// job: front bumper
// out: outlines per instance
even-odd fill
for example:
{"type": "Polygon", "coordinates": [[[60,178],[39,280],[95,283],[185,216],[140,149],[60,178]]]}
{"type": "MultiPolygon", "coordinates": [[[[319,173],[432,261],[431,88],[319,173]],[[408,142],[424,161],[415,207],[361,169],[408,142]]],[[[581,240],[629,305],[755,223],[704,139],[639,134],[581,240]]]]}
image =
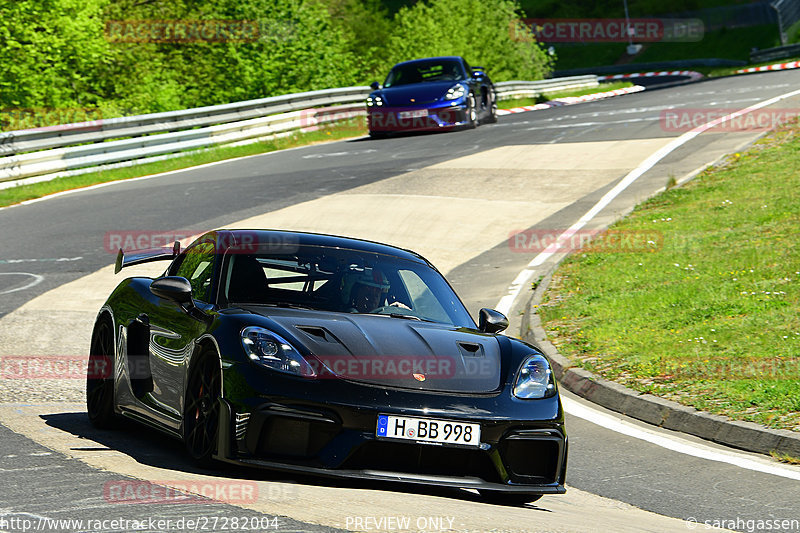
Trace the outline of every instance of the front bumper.
{"type": "Polygon", "coordinates": [[[318,384],[333,393],[347,391],[347,395],[333,394],[330,398],[347,398],[347,402],[312,401],[301,392],[302,400],[277,396],[222,400],[218,453],[218,459],[235,463],[319,475],[537,494],[556,494],[564,492],[567,457],[567,441],[558,397],[533,401],[540,402],[527,419],[519,414],[526,411],[524,401],[499,396],[457,396],[388,389],[337,381],[326,383],[310,383],[312,389],[318,384]],[[375,436],[378,413],[478,422],[482,430],[480,448],[449,447],[381,439],[375,436]],[[548,414],[544,420],[535,415],[548,414]],[[499,411],[487,410],[491,405],[499,411]]]}
{"type": "Polygon", "coordinates": [[[459,102],[453,103],[413,107],[367,107],[368,128],[370,132],[379,132],[384,133],[408,131],[437,131],[467,125],[468,120],[466,103],[459,102]],[[424,112],[426,116],[418,116],[424,112]]]}

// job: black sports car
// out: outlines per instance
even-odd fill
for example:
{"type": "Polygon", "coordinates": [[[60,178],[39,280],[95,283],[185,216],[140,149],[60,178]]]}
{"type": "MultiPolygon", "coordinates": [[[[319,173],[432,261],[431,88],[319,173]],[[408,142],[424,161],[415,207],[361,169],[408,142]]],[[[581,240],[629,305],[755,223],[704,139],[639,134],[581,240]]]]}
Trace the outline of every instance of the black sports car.
{"type": "Polygon", "coordinates": [[[273,231],[218,230],[200,237],[186,249],[154,250],[118,256],[116,268],[158,260],[171,261],[162,278],[132,277],[121,282],[99,312],[93,332],[87,379],[87,411],[94,426],[111,427],[124,418],[142,422],[184,441],[189,454],[203,464],[214,460],[317,474],[474,488],[492,497],[515,501],[533,501],[543,494],[563,493],[567,456],[564,416],[548,360],[534,346],[499,334],[509,323],[499,312],[482,308],[477,326],[446,280],[427,260],[412,252],[373,242],[316,234],[273,231]]]}
{"type": "Polygon", "coordinates": [[[496,122],[497,112],[496,95],[494,86],[482,67],[472,67],[461,57],[450,56],[420,59],[396,64],[389,73],[382,87],[376,81],[371,84],[373,91],[366,100],[369,134],[374,137],[382,136],[392,132],[407,131],[440,131],[460,127],[474,128],[481,122],[496,122]]]}

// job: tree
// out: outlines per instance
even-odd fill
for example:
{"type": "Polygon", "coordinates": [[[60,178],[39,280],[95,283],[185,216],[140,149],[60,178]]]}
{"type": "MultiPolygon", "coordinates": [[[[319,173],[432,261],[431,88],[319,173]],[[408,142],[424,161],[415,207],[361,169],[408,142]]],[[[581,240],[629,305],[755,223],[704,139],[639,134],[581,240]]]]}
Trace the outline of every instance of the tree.
{"type": "Polygon", "coordinates": [[[0,65],[0,108],[67,107],[84,107],[98,105],[104,98],[104,80],[97,74],[110,48],[103,37],[102,2],[95,0],[16,0],[0,4],[0,65]]]}
{"type": "Polygon", "coordinates": [[[394,30],[389,40],[389,49],[392,53],[394,62],[422,57],[449,55],[461,55],[472,64],[485,66],[489,75],[496,81],[516,79],[533,80],[544,78],[551,68],[551,58],[533,38],[518,39],[524,32],[520,31],[517,4],[510,0],[431,0],[400,9],[394,19],[394,30]]]}

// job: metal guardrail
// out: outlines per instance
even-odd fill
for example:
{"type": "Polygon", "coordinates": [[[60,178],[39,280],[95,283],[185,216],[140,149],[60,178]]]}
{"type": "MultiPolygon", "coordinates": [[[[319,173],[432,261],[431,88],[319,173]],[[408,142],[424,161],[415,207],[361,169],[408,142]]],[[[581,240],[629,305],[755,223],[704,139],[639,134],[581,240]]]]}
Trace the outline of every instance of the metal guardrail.
{"type": "Polygon", "coordinates": [[[800,18],[800,3],[796,0],[775,0],[770,3],[771,8],[774,9],[777,16],[781,40],[782,45],[786,45],[788,38],[787,32],[800,18]]]}
{"type": "Polygon", "coordinates": [[[632,63],[621,65],[598,66],[589,68],[571,69],[554,71],[552,75],[561,77],[582,75],[587,74],[608,75],[635,72],[675,70],[688,70],[700,67],[735,67],[747,65],[747,61],[741,60],[734,60],[715,58],[702,58],[698,59],[680,60],[640,63],[632,63]]]}
{"type": "Polygon", "coordinates": [[[800,44],[793,44],[784,46],[754,51],[750,55],[750,63],[758,63],[771,61],[781,59],[800,56],[800,44]]]}
{"type": "Polygon", "coordinates": [[[130,136],[136,136],[220,124],[310,108],[363,101],[372,89],[366,86],[342,88],[291,94],[261,99],[161,113],[106,119],[96,121],[0,133],[0,154],[10,154],[130,136]]]}
{"type": "MultiPolygon", "coordinates": [[[[214,106],[7,132],[0,132],[0,182],[44,180],[117,166],[125,166],[185,155],[188,151],[205,149],[216,146],[242,144],[275,137],[299,129],[305,130],[366,114],[364,102],[371,89],[365,86],[358,86],[300,93],[214,106]]],[[[496,83],[498,98],[533,97],[551,92],[598,86],[597,76],[581,76],[530,82],[518,81],[496,83]]]]}
{"type": "Polygon", "coordinates": [[[500,82],[495,84],[498,100],[525,97],[533,98],[547,93],[567,91],[596,87],[600,84],[596,75],[583,75],[564,78],[556,78],[531,82],[527,81],[516,81],[500,82]]]}

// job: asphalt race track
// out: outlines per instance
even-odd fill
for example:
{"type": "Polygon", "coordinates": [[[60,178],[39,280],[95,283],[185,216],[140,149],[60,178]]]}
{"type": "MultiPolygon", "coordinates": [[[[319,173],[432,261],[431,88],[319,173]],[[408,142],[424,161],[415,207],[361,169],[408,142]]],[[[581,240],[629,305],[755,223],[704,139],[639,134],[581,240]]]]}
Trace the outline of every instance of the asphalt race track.
{"type": "MultiPolygon", "coordinates": [[[[363,139],[312,146],[80,191],[0,210],[0,356],[86,355],[93,316],[116,281],[109,271],[114,257],[103,240],[125,232],[192,233],[228,226],[312,230],[379,240],[419,251],[444,272],[475,316],[479,307],[495,307],[537,252],[511,249],[507,236],[518,230],[563,231],[580,218],[625,176],[681,134],[667,123],[663,110],[739,110],[800,88],[800,72],[787,71],[720,79],[654,90],[596,102],[500,117],[499,123],[447,134],[412,135],[377,141],[363,139]]],[[[594,407],[564,392],[570,447],[567,495],[546,497],[527,507],[490,505],[471,492],[364,483],[342,482],[241,470],[200,472],[184,458],[180,445],[138,428],[109,433],[92,430],[82,412],[83,384],[79,379],[0,379],[0,531],[18,531],[3,520],[52,518],[97,519],[160,517],[174,522],[145,531],[175,531],[179,517],[281,517],[278,531],[369,530],[394,531],[670,531],[707,530],[705,522],[723,521],[730,530],[753,531],[750,521],[800,520],[800,469],[645,425],[594,407]],[[243,480],[257,487],[258,501],[120,505],[108,500],[108,483],[135,478],[173,486],[194,480],[243,480]],[[630,432],[611,430],[619,420],[630,432]]],[[[602,209],[586,228],[603,227],[664,186],[670,177],[680,180],[726,154],[743,149],[763,132],[726,130],[704,132],[664,156],[602,209]]],[[[773,104],[771,108],[800,108],[800,95],[773,104]]],[[[800,530],[798,523],[769,530],[800,530]]],[[[554,259],[536,267],[544,273],[554,259]]]]}

